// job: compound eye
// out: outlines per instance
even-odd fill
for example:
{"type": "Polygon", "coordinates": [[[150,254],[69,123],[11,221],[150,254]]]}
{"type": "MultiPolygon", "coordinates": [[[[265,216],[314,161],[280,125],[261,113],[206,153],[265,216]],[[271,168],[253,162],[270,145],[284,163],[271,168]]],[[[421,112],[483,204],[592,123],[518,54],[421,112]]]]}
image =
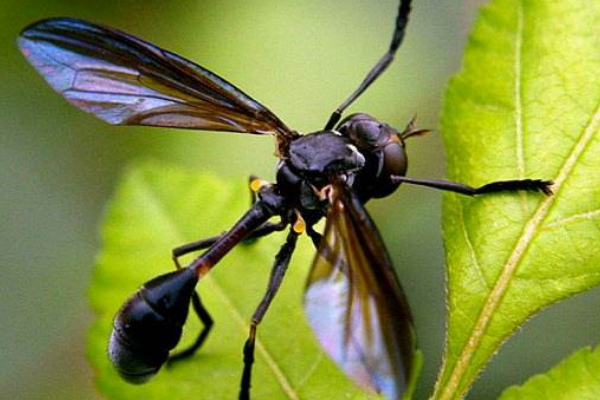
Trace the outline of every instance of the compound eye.
{"type": "Polygon", "coordinates": [[[395,175],[405,175],[407,168],[407,159],[405,149],[402,143],[396,142],[392,142],[385,146],[383,150],[384,162],[383,169],[383,173],[388,176],[395,175]]]}

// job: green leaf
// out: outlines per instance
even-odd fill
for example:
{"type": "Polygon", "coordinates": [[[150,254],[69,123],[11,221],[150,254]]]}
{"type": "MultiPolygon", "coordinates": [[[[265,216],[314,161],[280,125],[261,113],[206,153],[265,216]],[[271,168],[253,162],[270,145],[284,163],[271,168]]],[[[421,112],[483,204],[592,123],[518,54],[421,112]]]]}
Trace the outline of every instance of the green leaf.
{"type": "Polygon", "coordinates": [[[501,194],[469,198],[448,193],[443,200],[443,225],[448,273],[448,301],[449,317],[444,360],[433,398],[448,400],[463,397],[481,370],[511,333],[537,311],[559,300],[591,288],[600,282],[600,184],[600,142],[598,133],[600,118],[600,2],[575,0],[496,0],[483,8],[469,41],[461,72],[452,80],[446,94],[442,125],[447,152],[448,178],[476,186],[497,180],[528,178],[553,179],[555,195],[548,197],[535,193],[501,194]]]}
{"type": "Polygon", "coordinates": [[[501,395],[500,400],[533,400],[537,399],[546,400],[595,400],[600,398],[600,346],[593,350],[588,347],[576,352],[546,373],[533,377],[522,386],[514,386],[509,388],[501,395]]]}
{"type": "MultiPolygon", "coordinates": [[[[252,245],[238,245],[199,285],[203,301],[216,322],[204,346],[194,357],[163,369],[149,383],[137,386],[125,383],[116,374],[107,357],[106,347],[114,316],[121,305],[144,282],[173,268],[171,249],[182,244],[217,234],[229,228],[248,208],[250,199],[246,178],[232,183],[220,181],[215,177],[156,164],[144,164],[127,171],[108,210],[102,231],[103,247],[89,292],[96,318],[89,335],[88,353],[97,373],[97,382],[101,391],[111,399],[236,399],[242,368],[242,348],[248,333],[248,323],[265,290],[274,256],[283,242],[285,234],[275,234],[252,245]]],[[[257,357],[253,373],[253,397],[259,399],[307,399],[330,398],[361,399],[371,398],[350,382],[322,352],[304,318],[301,303],[301,295],[314,252],[307,239],[299,240],[299,246],[282,286],[258,331],[257,357]]],[[[194,314],[190,312],[182,344],[190,344],[201,327],[194,314]]]]}

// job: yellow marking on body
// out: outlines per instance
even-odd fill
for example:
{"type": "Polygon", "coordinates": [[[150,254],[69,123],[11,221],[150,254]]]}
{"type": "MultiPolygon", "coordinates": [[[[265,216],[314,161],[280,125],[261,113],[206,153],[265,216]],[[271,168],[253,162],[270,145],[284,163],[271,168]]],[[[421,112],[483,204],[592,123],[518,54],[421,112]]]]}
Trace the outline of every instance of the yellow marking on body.
{"type": "Polygon", "coordinates": [[[305,232],[306,230],[306,224],[300,213],[296,212],[297,218],[293,226],[293,229],[296,233],[301,234],[305,232]]]}
{"type": "Polygon", "coordinates": [[[263,187],[269,184],[268,182],[262,179],[256,178],[258,179],[253,179],[250,183],[250,188],[253,192],[257,192],[263,187]]]}

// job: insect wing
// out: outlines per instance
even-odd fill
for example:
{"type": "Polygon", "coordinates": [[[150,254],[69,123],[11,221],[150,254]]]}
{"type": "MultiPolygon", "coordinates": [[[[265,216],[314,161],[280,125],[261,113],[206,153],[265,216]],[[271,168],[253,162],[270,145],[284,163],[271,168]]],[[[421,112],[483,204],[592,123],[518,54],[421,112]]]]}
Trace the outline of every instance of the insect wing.
{"type": "Polygon", "coordinates": [[[175,54],[117,30],[76,19],[57,18],[38,22],[24,29],[19,39],[20,50],[52,87],[74,105],[112,124],[129,125],[142,125],[253,133],[258,134],[273,133],[284,143],[296,135],[269,110],[223,79],[198,65],[175,54]]]}
{"type": "Polygon", "coordinates": [[[368,214],[354,194],[344,188],[337,188],[334,192],[322,241],[310,273],[304,295],[304,308],[310,324],[322,346],[332,359],[358,384],[365,389],[383,394],[388,399],[398,399],[413,379],[416,345],[416,337],[407,301],[396,277],[389,257],[379,234],[368,214]]]}

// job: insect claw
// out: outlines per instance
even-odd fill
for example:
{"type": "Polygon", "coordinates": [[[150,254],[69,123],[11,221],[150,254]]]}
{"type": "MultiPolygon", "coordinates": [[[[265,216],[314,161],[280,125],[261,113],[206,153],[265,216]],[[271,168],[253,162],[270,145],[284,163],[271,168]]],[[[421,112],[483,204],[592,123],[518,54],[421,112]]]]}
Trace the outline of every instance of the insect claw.
{"type": "Polygon", "coordinates": [[[539,189],[541,192],[547,196],[550,196],[554,194],[552,188],[554,184],[555,183],[551,180],[540,180],[539,183],[540,184],[539,189]]]}

